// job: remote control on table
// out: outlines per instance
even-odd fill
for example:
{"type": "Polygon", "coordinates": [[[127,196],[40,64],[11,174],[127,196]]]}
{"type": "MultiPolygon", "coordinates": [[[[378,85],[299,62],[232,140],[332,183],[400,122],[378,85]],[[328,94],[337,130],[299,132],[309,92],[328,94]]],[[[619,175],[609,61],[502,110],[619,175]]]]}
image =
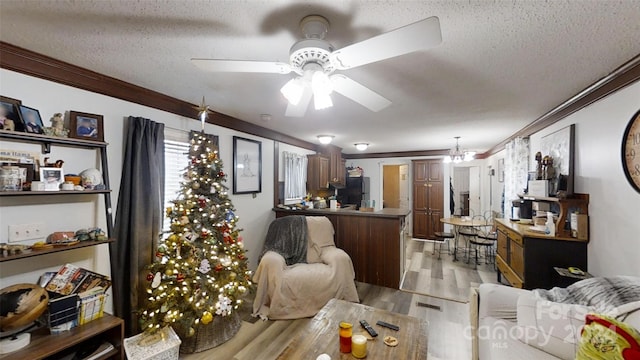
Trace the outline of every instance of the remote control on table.
{"type": "Polygon", "coordinates": [[[383,321],[377,321],[377,323],[376,324],[380,326],[386,327],[393,330],[398,331],[399,329],[400,328],[396,325],[390,324],[383,321]]]}
{"type": "Polygon", "coordinates": [[[363,328],[369,333],[371,337],[374,337],[378,336],[378,333],[370,326],[366,320],[361,320],[360,323],[363,328]]]}

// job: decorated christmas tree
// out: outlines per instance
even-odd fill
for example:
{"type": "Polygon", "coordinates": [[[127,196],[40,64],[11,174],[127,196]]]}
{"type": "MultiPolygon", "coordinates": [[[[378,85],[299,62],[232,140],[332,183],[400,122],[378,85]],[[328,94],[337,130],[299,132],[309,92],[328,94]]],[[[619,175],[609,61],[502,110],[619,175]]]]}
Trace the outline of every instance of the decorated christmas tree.
{"type": "Polygon", "coordinates": [[[177,198],[167,210],[167,215],[171,220],[171,234],[157,248],[156,261],[149,266],[147,305],[141,315],[141,328],[151,334],[169,324],[187,336],[193,335],[198,327],[212,322],[215,316],[229,316],[239,308],[243,301],[243,295],[252,288],[251,273],[248,269],[246,253],[236,225],[238,220],[224,184],[226,176],[217,149],[204,133],[195,133],[190,146],[190,162],[184,174],[184,180],[177,198]]]}

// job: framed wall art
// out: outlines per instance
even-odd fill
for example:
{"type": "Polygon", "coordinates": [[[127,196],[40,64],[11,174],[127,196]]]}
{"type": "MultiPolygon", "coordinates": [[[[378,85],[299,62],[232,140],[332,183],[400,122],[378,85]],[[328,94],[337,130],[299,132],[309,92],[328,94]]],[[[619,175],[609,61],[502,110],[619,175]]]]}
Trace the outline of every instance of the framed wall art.
{"type": "Polygon", "coordinates": [[[238,194],[261,193],[261,172],[262,168],[261,147],[261,142],[234,136],[233,139],[233,194],[238,194]]]}
{"type": "Polygon", "coordinates": [[[23,126],[25,131],[29,133],[42,134],[44,133],[44,125],[41,118],[39,111],[36,109],[32,108],[22,105],[18,105],[18,107],[23,126]]]}
{"type": "Polygon", "coordinates": [[[550,196],[556,196],[558,192],[563,192],[567,195],[573,194],[574,180],[574,160],[575,154],[574,152],[575,124],[573,124],[541,138],[541,152],[543,157],[549,154],[553,159],[553,165],[555,172],[555,176],[550,182],[550,196]]]}
{"type": "Polygon", "coordinates": [[[70,111],[70,137],[87,140],[104,142],[103,123],[103,116],[101,115],[70,111]]]}

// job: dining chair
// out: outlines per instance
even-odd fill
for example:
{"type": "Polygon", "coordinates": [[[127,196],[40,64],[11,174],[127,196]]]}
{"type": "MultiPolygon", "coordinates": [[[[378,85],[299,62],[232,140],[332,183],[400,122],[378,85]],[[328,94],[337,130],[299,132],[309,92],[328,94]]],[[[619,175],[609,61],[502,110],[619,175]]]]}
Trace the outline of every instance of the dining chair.
{"type": "Polygon", "coordinates": [[[497,240],[497,231],[494,222],[493,212],[485,213],[490,217],[484,219],[485,223],[490,225],[476,228],[476,236],[470,239],[470,245],[472,245],[475,251],[475,259],[474,268],[476,268],[479,263],[479,258],[478,254],[480,249],[484,249],[485,264],[493,263],[495,269],[495,244],[497,240]]]}
{"type": "MultiPolygon", "coordinates": [[[[449,240],[455,238],[455,234],[443,231],[434,231],[435,242],[434,245],[434,255],[435,253],[435,249],[436,243],[438,246],[438,259],[441,259],[442,247],[443,244],[446,244],[448,254],[451,254],[449,240]]],[[[438,229],[441,224],[438,220],[438,219],[431,216],[432,226],[433,229],[438,229]]]]}

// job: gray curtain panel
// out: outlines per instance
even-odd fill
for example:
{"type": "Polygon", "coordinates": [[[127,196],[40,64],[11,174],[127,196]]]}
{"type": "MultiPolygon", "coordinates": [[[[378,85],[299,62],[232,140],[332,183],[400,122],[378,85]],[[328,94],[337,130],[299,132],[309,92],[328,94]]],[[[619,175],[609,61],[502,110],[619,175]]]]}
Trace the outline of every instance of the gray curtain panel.
{"type": "Polygon", "coordinates": [[[142,308],[146,298],[145,293],[147,284],[145,267],[153,261],[157,241],[162,229],[164,193],[164,124],[138,117],[129,117],[126,126],[125,153],[115,221],[115,242],[111,244],[111,267],[113,282],[114,305],[116,315],[125,320],[125,335],[130,336],[140,332],[136,311],[142,308]]]}

